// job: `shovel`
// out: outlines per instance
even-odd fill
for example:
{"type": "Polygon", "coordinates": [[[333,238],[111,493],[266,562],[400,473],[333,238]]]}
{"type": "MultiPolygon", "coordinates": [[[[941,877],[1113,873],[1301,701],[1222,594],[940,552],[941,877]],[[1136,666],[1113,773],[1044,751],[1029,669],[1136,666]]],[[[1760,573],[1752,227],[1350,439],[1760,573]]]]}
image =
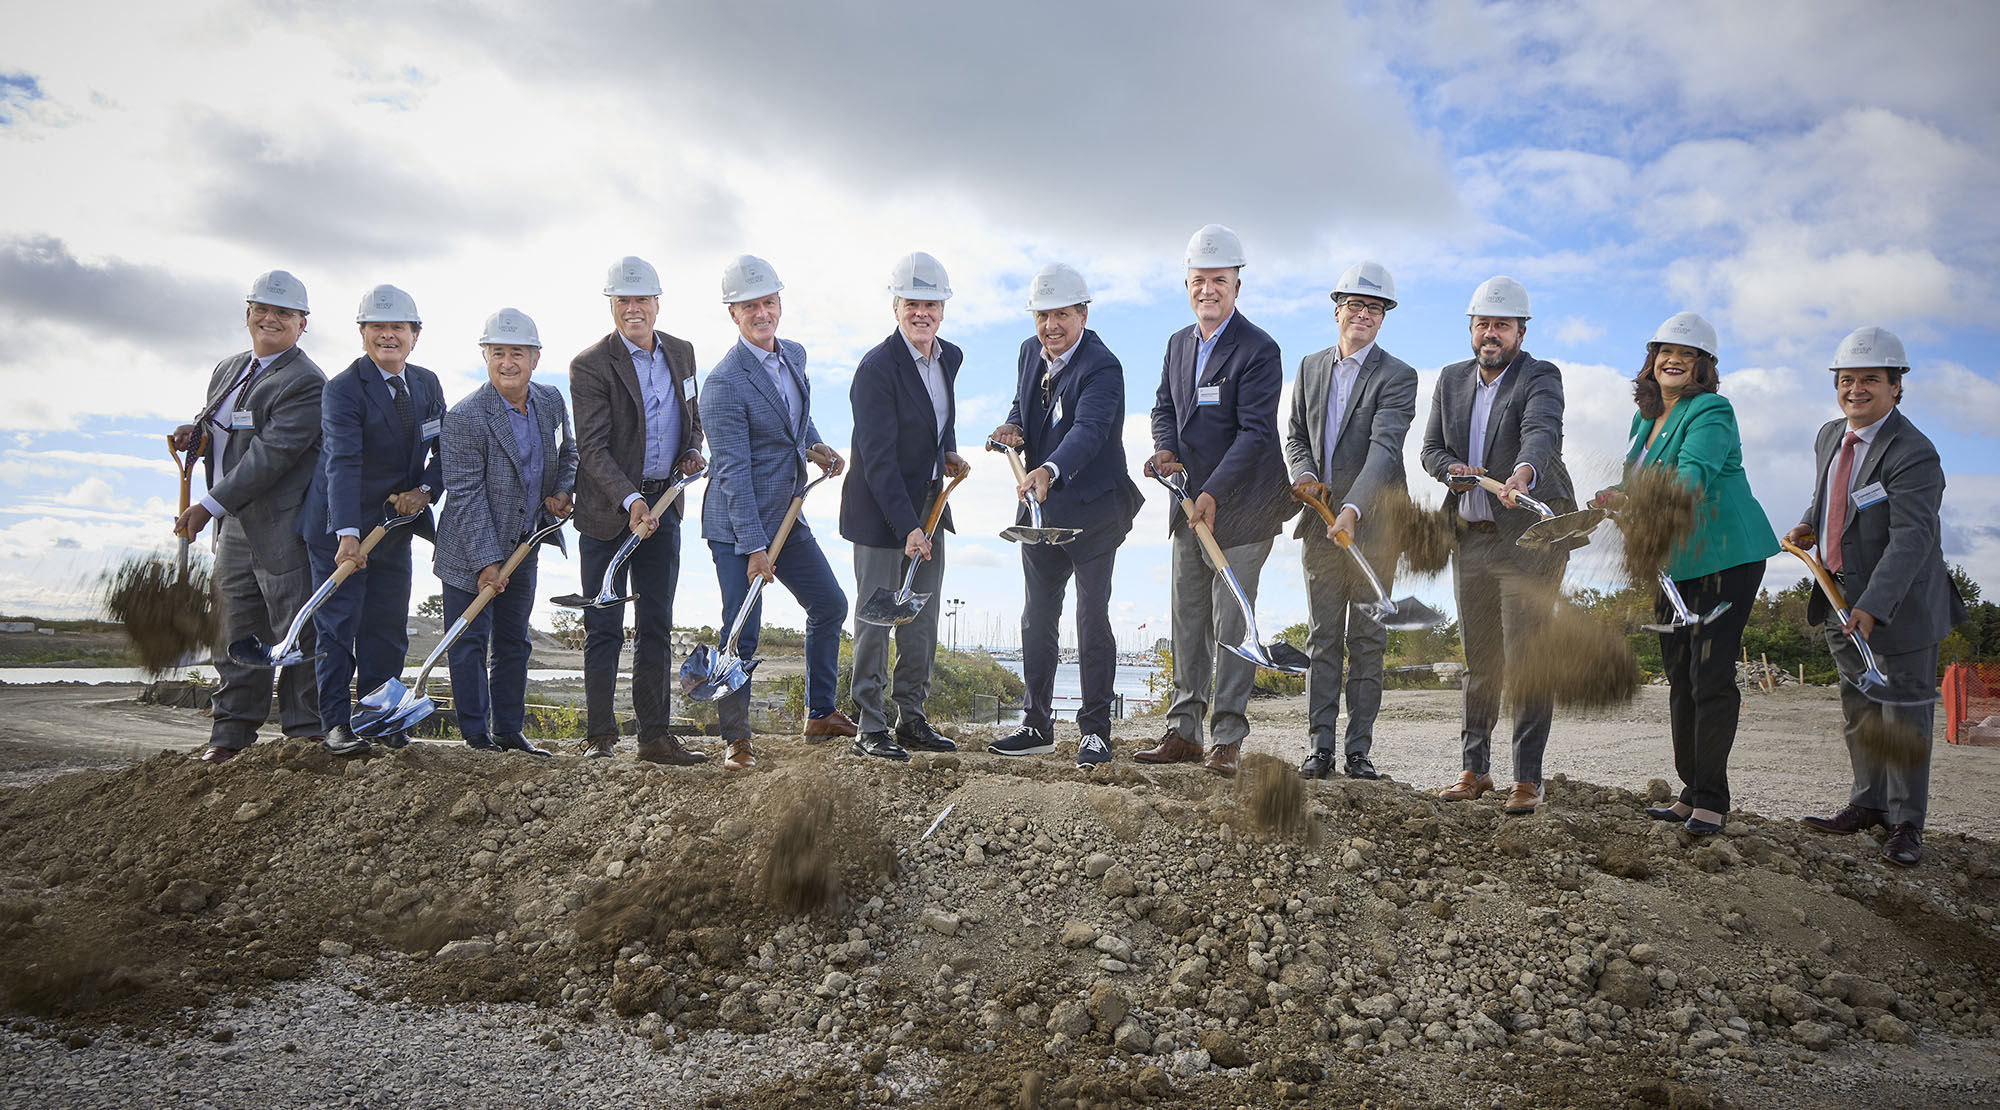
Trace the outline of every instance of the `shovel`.
{"type": "MultiPolygon", "coordinates": [[[[191,492],[192,470],[207,448],[208,439],[205,432],[197,432],[195,441],[183,455],[175,448],[173,436],[167,436],[170,458],[174,459],[179,475],[179,490],[177,516],[185,514],[191,505],[191,492]]],[[[177,556],[177,571],[181,581],[187,581],[190,561],[190,540],[186,537],[180,537],[177,556]]]]}
{"type": "Polygon", "coordinates": [[[1706,625],[1714,621],[1730,608],[1731,603],[1725,600],[1705,615],[1694,614],[1684,600],[1676,584],[1664,569],[1657,572],[1657,581],[1676,615],[1669,622],[1641,625],[1644,630],[1660,633],[1672,633],[1682,629],[1706,625]]]}
{"type": "MultiPolygon", "coordinates": [[[[743,660],[734,649],[748,615],[757,603],[766,579],[760,576],[753,581],[728,630],[713,649],[706,645],[698,645],[684,661],[680,671],[680,684],[684,694],[696,701],[709,702],[745,686],[760,659],[743,660]]],[[[807,497],[813,488],[830,477],[831,473],[824,473],[803,488],[792,500],[767,550],[771,562],[774,566],[807,497]]]]}
{"type": "MultiPolygon", "coordinates": [[[[1310,659],[1303,651],[1280,640],[1267,645],[1260,644],[1254,612],[1223,552],[1206,524],[1191,522],[1195,534],[1209,556],[1218,574],[1222,576],[1242,610],[1246,626],[1245,639],[1239,644],[1220,643],[1224,649],[1261,667],[1289,674],[1305,674],[1310,667],[1310,659]]],[[[1186,490],[1185,479],[1179,471],[1169,478],[1152,471],[1151,476],[1176,496],[1183,512],[1192,517],[1194,505],[1186,490]]]]}
{"type": "MultiPolygon", "coordinates": [[[[1858,676],[1850,676],[1843,673],[1841,677],[1871,701],[1887,704],[1888,684],[1866,639],[1851,631],[1846,633],[1861,659],[1864,671],[1858,676]]],[[[1844,627],[1851,618],[1847,605],[1831,575],[1817,557],[1782,537],[1780,543],[1782,549],[1796,556],[1806,564],[1830,603],[1833,615],[1844,627]]]]}
{"type": "MultiPolygon", "coordinates": [[[[1044,526],[1041,501],[1029,495],[1027,502],[1030,519],[1030,525],[1014,525],[999,533],[1000,537],[1016,543],[1057,545],[1068,543],[1082,534],[1082,529],[1044,526]]],[[[1018,484],[1026,485],[1026,470],[1017,450],[990,437],[986,443],[986,450],[1005,452],[1018,484]]]]}
{"type": "MultiPolygon", "coordinates": [[[[391,678],[358,701],[350,728],[359,736],[370,737],[405,731],[429,717],[436,709],[434,701],[423,693],[430,672],[470,623],[498,593],[490,586],[481,590],[427,656],[413,686],[407,688],[397,679],[391,678]]],[[[566,521],[557,520],[525,537],[500,568],[500,578],[509,576],[541,540],[562,527],[566,521]]]]}
{"type": "MultiPolygon", "coordinates": [[[[901,589],[893,591],[881,586],[856,612],[857,620],[879,626],[899,626],[916,618],[930,598],[931,594],[914,592],[914,578],[922,558],[911,558],[901,589]]],[[[967,466],[941,490],[934,500],[925,523],[926,538],[935,536],[949,494],[970,473],[967,466]]]]}
{"type": "MultiPolygon", "coordinates": [[[[591,599],[575,593],[550,598],[552,604],[572,608],[603,608],[621,604],[629,600],[632,595],[617,595],[615,583],[618,572],[646,537],[631,532],[606,567],[598,594],[591,599]]],[[[691,484],[705,476],[705,470],[678,478],[649,508],[649,515],[658,516],[691,484]]]]}
{"type": "MultiPolygon", "coordinates": [[[[1515,503],[1538,514],[1542,519],[1527,530],[1517,542],[1518,547],[1541,548],[1557,543],[1581,538],[1586,544],[1589,535],[1606,516],[1605,510],[1582,509],[1567,513],[1558,513],[1544,503],[1523,492],[1514,494],[1515,503]]],[[[1446,484],[1462,490],[1477,486],[1500,498],[1506,491],[1502,484],[1488,475],[1454,475],[1446,479],[1446,484]]]]}
{"type": "MultiPolygon", "coordinates": [[[[268,646],[254,633],[232,642],[227,649],[228,656],[241,666],[281,668],[303,662],[306,658],[296,645],[306,622],[357,568],[356,561],[348,560],[339,564],[324,583],[310,596],[295,616],[282,640],[275,646],[268,646]]],[[[417,513],[387,519],[375,528],[360,542],[360,554],[365,557],[393,529],[414,521],[423,515],[421,508],[417,513]]]]}
{"type": "MultiPolygon", "coordinates": [[[[1334,531],[1334,541],[1351,555],[1375,593],[1377,601],[1360,606],[1366,614],[1389,630],[1417,630],[1433,627],[1445,621],[1443,615],[1425,605],[1413,596],[1391,601],[1376,574],[1347,531],[1334,531]]],[[[1308,496],[1301,499],[1324,519],[1331,529],[1337,518],[1320,498],[1308,496]]]]}

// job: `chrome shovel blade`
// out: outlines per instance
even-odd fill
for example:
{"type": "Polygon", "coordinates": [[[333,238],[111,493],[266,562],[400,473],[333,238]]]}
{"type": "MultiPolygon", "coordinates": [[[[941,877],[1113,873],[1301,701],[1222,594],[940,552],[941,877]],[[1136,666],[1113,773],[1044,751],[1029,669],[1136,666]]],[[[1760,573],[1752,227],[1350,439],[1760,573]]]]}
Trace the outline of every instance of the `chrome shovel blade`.
{"type": "Polygon", "coordinates": [[[857,612],[857,619],[869,624],[888,627],[906,624],[917,617],[931,596],[925,593],[893,591],[881,586],[857,612]]]}
{"type": "MultiPolygon", "coordinates": [[[[230,643],[227,649],[228,658],[240,665],[251,667],[281,668],[305,662],[308,658],[294,644],[281,654],[275,649],[267,645],[254,633],[230,643]]],[[[309,658],[317,659],[322,652],[309,658]]]]}

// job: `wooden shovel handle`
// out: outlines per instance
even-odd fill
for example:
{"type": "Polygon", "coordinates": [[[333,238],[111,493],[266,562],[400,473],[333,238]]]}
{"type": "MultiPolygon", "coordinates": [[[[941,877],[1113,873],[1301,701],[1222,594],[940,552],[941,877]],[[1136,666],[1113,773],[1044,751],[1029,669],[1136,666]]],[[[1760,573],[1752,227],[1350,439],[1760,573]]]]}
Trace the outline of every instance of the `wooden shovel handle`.
{"type": "MultiPolygon", "coordinates": [[[[489,585],[481,589],[461,614],[459,619],[469,622],[478,615],[497,594],[498,590],[489,585]]],[[[502,579],[509,577],[531,551],[534,545],[529,542],[523,542],[517,546],[500,568],[499,575],[502,579]]]]}
{"type": "Polygon", "coordinates": [[[782,550],[797,519],[801,512],[805,498],[803,493],[792,499],[777,531],[767,549],[767,555],[774,565],[782,550]]]}
{"type": "Polygon", "coordinates": [[[175,447],[172,435],[166,437],[170,457],[174,462],[179,473],[178,514],[185,514],[191,505],[191,489],[192,471],[201,454],[206,441],[206,433],[196,432],[196,442],[183,454],[175,447]]]}
{"type": "MultiPolygon", "coordinates": [[[[378,525],[362,539],[359,550],[362,557],[366,557],[388,533],[385,525],[378,525]]],[[[352,560],[344,560],[331,574],[331,580],[341,584],[357,570],[357,563],[352,560]]]]}
{"type": "Polygon", "coordinates": [[[1477,476],[1477,486],[1498,497],[1504,497],[1507,491],[1504,485],[1500,482],[1487,475],[1482,474],[1477,476]]]}
{"type": "Polygon", "coordinates": [[[1009,461],[1011,469],[1017,480],[1017,485],[1025,484],[1027,480],[1027,471],[1024,464],[1021,460],[1017,450],[1009,448],[1003,451],[1009,461]]]}
{"type": "MultiPolygon", "coordinates": [[[[1309,495],[1304,495],[1299,498],[1307,505],[1314,509],[1330,528],[1336,524],[1336,516],[1320,498],[1309,495]]],[[[1336,533],[1336,535],[1343,535],[1346,533],[1336,533]]]]}
{"type": "Polygon", "coordinates": [[[1229,564],[1207,524],[1193,521],[1194,504],[1192,500],[1184,495],[1177,495],[1182,510],[1189,519],[1192,528],[1198,540],[1209,555],[1217,570],[1221,571],[1229,568],[1229,564]]]}
{"type": "Polygon", "coordinates": [[[927,535],[935,532],[939,524],[948,496],[969,474],[970,466],[962,466],[959,474],[940,490],[932,504],[925,522],[924,530],[927,535]]]}
{"type": "Polygon", "coordinates": [[[1844,611],[1848,608],[1839,588],[1818,558],[1809,552],[1794,544],[1788,539],[1780,537],[1781,548],[1797,557],[1806,564],[1833,606],[1844,611]]]}

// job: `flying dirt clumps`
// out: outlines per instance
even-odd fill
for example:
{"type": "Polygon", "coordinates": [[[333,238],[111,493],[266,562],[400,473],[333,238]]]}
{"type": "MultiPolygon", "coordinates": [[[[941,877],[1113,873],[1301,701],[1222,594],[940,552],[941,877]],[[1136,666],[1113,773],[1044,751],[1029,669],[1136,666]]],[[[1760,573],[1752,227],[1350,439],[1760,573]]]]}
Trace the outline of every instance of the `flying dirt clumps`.
{"type": "Polygon", "coordinates": [[[1508,659],[1508,692],[1517,704],[1544,702],[1572,708],[1597,708],[1622,704],[1631,699],[1644,679],[1629,644],[1617,630],[1565,599],[1557,602],[1552,616],[1519,656],[1508,659]]]}
{"type": "Polygon", "coordinates": [[[835,859],[836,852],[834,810],[830,797],[799,796],[788,804],[781,815],[767,853],[761,879],[767,903],[780,914],[795,915],[808,913],[834,901],[841,889],[835,859]]]}
{"type": "Polygon", "coordinates": [[[1643,466],[1636,469],[1623,484],[1627,499],[1617,518],[1623,539],[1623,570],[1630,583],[1650,589],[1656,581],[1657,573],[1692,531],[1694,520],[1694,493],[1674,472],[1659,467],[1643,466]]]}
{"type": "Polygon", "coordinates": [[[1448,514],[1442,509],[1416,503],[1403,490],[1390,490],[1376,499],[1371,516],[1375,518],[1375,526],[1388,529],[1395,538],[1396,547],[1401,551],[1404,570],[1409,574],[1424,575],[1436,574],[1446,568],[1456,545],[1455,528],[1448,514]]]}
{"type": "Polygon", "coordinates": [[[1303,777],[1284,762],[1266,754],[1252,754],[1243,759],[1239,772],[1237,786],[1239,793],[1247,797],[1249,811],[1266,834],[1287,838],[1297,834],[1304,828],[1306,809],[1303,777]]]}
{"type": "Polygon", "coordinates": [[[154,556],[131,558],[107,576],[104,605],[111,618],[122,623],[144,667],[156,673],[167,670],[194,651],[216,643],[220,629],[220,618],[212,602],[210,575],[207,568],[191,564],[184,577],[171,562],[154,556]]]}

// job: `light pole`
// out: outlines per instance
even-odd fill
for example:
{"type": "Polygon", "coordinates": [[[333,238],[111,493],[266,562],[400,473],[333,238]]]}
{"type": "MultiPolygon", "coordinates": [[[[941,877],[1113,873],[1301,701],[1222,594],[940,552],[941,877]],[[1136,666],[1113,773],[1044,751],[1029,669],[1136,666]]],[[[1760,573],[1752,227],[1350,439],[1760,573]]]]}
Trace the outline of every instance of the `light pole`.
{"type": "Polygon", "coordinates": [[[957,616],[960,609],[964,604],[964,599],[947,599],[948,610],[947,615],[951,621],[950,630],[952,650],[956,651],[959,647],[959,642],[957,636],[957,616]]]}

